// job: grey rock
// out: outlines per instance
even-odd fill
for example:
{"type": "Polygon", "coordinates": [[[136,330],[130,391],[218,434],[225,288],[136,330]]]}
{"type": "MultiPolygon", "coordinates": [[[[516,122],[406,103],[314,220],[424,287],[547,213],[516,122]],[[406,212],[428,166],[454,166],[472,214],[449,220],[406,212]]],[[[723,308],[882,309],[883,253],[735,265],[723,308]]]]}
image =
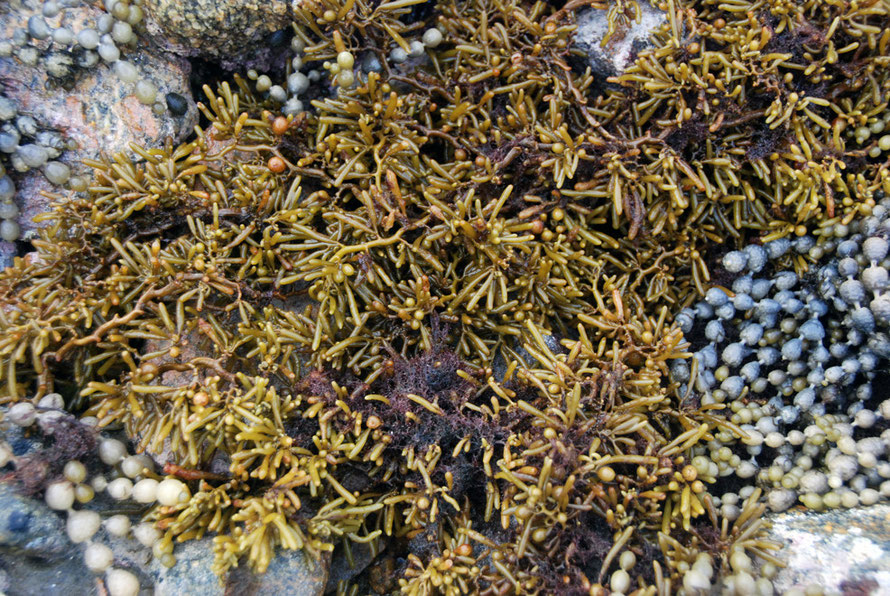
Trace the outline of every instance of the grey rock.
{"type": "Polygon", "coordinates": [[[65,555],[72,546],[68,539],[62,519],[42,502],[17,494],[11,485],[0,482],[0,546],[4,551],[47,559],[56,559],[65,555]]]}
{"type": "Polygon", "coordinates": [[[779,557],[787,562],[787,567],[781,570],[773,582],[776,593],[781,594],[793,587],[804,588],[814,584],[820,586],[824,592],[875,594],[890,594],[890,504],[883,503],[872,506],[816,513],[794,511],[771,516],[772,527],[768,537],[784,544],[785,548],[779,552],[779,557]]]}
{"type": "Polygon", "coordinates": [[[578,11],[576,18],[577,27],[574,44],[587,54],[589,63],[594,74],[604,78],[621,74],[632,64],[636,57],[637,53],[653,45],[650,39],[652,32],[667,21],[666,13],[654,7],[648,2],[637,2],[641,12],[640,21],[621,22],[606,44],[601,44],[608,31],[607,10],[588,8],[578,11]]]}
{"type": "Polygon", "coordinates": [[[265,573],[261,575],[253,575],[253,579],[256,589],[254,593],[258,595],[273,594],[291,594],[295,596],[307,596],[314,595],[321,596],[324,592],[327,582],[329,559],[326,555],[322,555],[322,560],[316,561],[301,551],[279,550],[276,556],[265,573]]]}
{"type": "MultiPolygon", "coordinates": [[[[91,596],[99,594],[97,579],[84,565],[80,547],[72,549],[62,560],[45,561],[21,555],[3,556],[0,561],[3,567],[3,574],[0,578],[0,587],[5,579],[7,586],[2,592],[10,596],[70,596],[74,595],[91,596]]],[[[102,594],[108,594],[103,588],[102,594]]]]}
{"type": "Polygon", "coordinates": [[[349,581],[364,571],[374,559],[374,554],[369,546],[365,544],[353,544],[352,549],[353,566],[350,564],[342,549],[336,549],[331,560],[326,589],[326,593],[336,592],[338,583],[342,581],[349,581]]]}
{"type": "MultiPolygon", "coordinates": [[[[327,559],[317,562],[301,552],[279,549],[265,574],[254,574],[246,568],[239,568],[233,571],[227,581],[231,584],[237,583],[237,589],[232,592],[242,594],[287,594],[295,596],[323,595],[327,579],[327,559]]],[[[204,596],[221,596],[227,593],[226,587],[212,571],[213,556],[212,537],[177,544],[174,553],[177,563],[169,568],[163,566],[156,559],[152,559],[145,568],[145,574],[155,580],[154,596],[177,596],[183,594],[200,594],[204,596]]]]}

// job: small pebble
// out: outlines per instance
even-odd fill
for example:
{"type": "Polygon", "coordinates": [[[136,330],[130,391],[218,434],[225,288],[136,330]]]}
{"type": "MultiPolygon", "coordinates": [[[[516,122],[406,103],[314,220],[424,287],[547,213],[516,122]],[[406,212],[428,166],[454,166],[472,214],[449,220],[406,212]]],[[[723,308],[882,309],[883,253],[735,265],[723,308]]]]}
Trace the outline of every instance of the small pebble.
{"type": "Polygon", "coordinates": [[[177,93],[172,92],[166,94],[165,98],[168,110],[175,116],[181,116],[186,114],[188,110],[188,102],[185,97],[177,93]]]}

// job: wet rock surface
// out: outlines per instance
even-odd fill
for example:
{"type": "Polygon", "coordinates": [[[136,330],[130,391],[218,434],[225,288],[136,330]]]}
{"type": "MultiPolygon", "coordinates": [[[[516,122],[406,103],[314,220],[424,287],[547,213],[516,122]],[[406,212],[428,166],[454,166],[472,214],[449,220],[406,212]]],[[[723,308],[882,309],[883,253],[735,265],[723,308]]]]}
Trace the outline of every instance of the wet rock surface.
{"type": "Polygon", "coordinates": [[[363,572],[375,559],[374,553],[368,545],[362,544],[356,544],[352,546],[352,565],[344,552],[340,549],[335,549],[330,564],[327,583],[325,590],[326,593],[336,592],[338,583],[341,582],[348,582],[363,572]]]}
{"type": "Polygon", "coordinates": [[[53,561],[45,561],[28,557],[3,555],[0,559],[0,589],[8,596],[90,596],[100,594],[96,579],[83,564],[80,548],[73,548],[64,558],[53,561]]]}
{"type": "Polygon", "coordinates": [[[206,538],[177,545],[175,552],[177,563],[172,567],[166,568],[153,558],[143,570],[155,583],[155,596],[177,596],[183,594],[199,594],[209,596],[229,594],[237,594],[246,596],[272,594],[290,594],[296,596],[311,596],[323,594],[327,578],[327,560],[316,562],[302,552],[281,550],[272,561],[265,574],[254,574],[245,567],[237,568],[230,573],[225,582],[221,582],[211,569],[213,561],[212,538],[206,538]]]}
{"type": "Polygon", "coordinates": [[[0,269],[13,265],[13,260],[17,253],[14,242],[0,241],[0,269]]]}
{"type": "Polygon", "coordinates": [[[40,500],[19,495],[11,485],[0,482],[0,549],[6,553],[19,554],[46,559],[57,559],[63,557],[72,546],[65,533],[64,524],[61,518],[40,500]]]}
{"type": "Polygon", "coordinates": [[[825,593],[852,594],[890,594],[890,504],[882,503],[873,506],[817,513],[795,511],[771,516],[773,525],[769,537],[786,545],[778,555],[787,562],[787,567],[781,571],[773,581],[776,592],[782,594],[793,588],[804,589],[812,585],[820,586],[825,593]]]}

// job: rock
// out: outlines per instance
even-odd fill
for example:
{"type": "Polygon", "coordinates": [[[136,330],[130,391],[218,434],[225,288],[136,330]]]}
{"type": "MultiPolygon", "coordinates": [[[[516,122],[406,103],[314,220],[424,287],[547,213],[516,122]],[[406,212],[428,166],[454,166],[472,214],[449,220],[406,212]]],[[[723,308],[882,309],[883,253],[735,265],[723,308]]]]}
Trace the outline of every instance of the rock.
{"type": "Polygon", "coordinates": [[[15,245],[13,242],[0,241],[0,270],[13,265],[13,260],[17,253],[15,245]]]}
{"type": "Polygon", "coordinates": [[[369,545],[357,543],[352,545],[352,556],[354,565],[350,566],[349,562],[343,551],[342,547],[335,549],[331,559],[327,583],[325,590],[326,593],[333,593],[337,591],[337,584],[342,581],[349,581],[361,573],[368,567],[375,557],[369,545]]]}
{"type": "MultiPolygon", "coordinates": [[[[24,556],[4,556],[0,562],[3,566],[7,586],[2,592],[9,596],[70,596],[74,594],[86,596],[91,596],[100,594],[95,576],[85,567],[79,547],[62,559],[48,562],[24,556]]],[[[2,579],[0,579],[0,589],[2,589],[2,579]]],[[[103,590],[102,594],[108,594],[103,590]]]]}
{"type": "Polygon", "coordinates": [[[273,33],[288,26],[293,18],[293,9],[301,0],[145,0],[142,5],[147,17],[147,27],[150,33],[160,37],[159,42],[164,43],[173,51],[181,55],[206,57],[218,60],[227,68],[245,68],[245,51],[254,54],[257,46],[282,45],[288,41],[287,36],[279,40],[273,33]]]}
{"type": "Polygon", "coordinates": [[[144,569],[144,573],[155,581],[155,596],[177,596],[181,594],[200,594],[204,596],[213,596],[231,593],[247,596],[255,594],[287,594],[295,596],[320,595],[324,593],[328,572],[327,558],[317,564],[300,551],[278,550],[265,574],[254,574],[244,567],[233,571],[224,585],[211,569],[213,561],[212,538],[203,538],[176,545],[174,553],[177,563],[168,569],[153,558],[144,569]]]}
{"type": "MultiPolygon", "coordinates": [[[[33,454],[43,448],[41,437],[38,433],[31,432],[26,433],[25,429],[16,425],[5,422],[0,427],[0,439],[9,446],[14,456],[18,458],[33,454]]],[[[4,415],[8,408],[0,408],[0,410],[4,415]]]]}
{"type": "Polygon", "coordinates": [[[850,594],[890,594],[890,504],[882,503],[873,506],[820,513],[792,512],[771,516],[772,526],[768,538],[784,543],[786,548],[779,552],[779,557],[787,562],[787,567],[781,571],[773,581],[776,593],[781,594],[793,587],[804,588],[813,584],[818,585],[823,591],[850,594]]]}
{"type": "Polygon", "coordinates": [[[67,537],[63,520],[41,501],[18,495],[10,484],[0,483],[0,546],[4,551],[47,559],[56,559],[65,555],[72,546],[67,537]]]}
{"type": "MultiPolygon", "coordinates": [[[[137,50],[129,50],[121,57],[136,66],[139,77],[157,87],[161,113],[154,113],[153,106],[141,104],[135,95],[135,86],[124,82],[114,74],[112,67],[101,61],[88,68],[78,68],[64,84],[52,80],[40,62],[35,66],[28,66],[12,57],[0,58],[0,80],[4,81],[4,95],[15,103],[19,112],[32,116],[41,128],[58,131],[77,148],[65,150],[57,160],[68,165],[76,176],[83,171],[80,162],[85,159],[127,150],[130,143],[157,146],[169,137],[176,144],[192,132],[198,116],[189,88],[190,64],[183,58],[166,54],[140,40],[137,50]],[[187,98],[188,106],[185,115],[172,115],[163,99],[169,93],[175,93],[187,98]]],[[[40,192],[59,192],[39,170],[32,170],[15,177],[17,194],[15,199],[22,211],[19,220],[25,239],[38,227],[31,221],[35,215],[48,210],[49,202],[40,192]]],[[[52,20],[51,25],[61,22],[74,32],[93,25],[104,11],[85,3],[79,3],[52,20]]],[[[24,3],[16,10],[0,12],[0,39],[7,39],[37,12],[41,3],[24,3]]],[[[45,47],[49,42],[37,42],[45,47]]]]}
{"type": "Polygon", "coordinates": [[[667,21],[666,13],[654,7],[648,2],[637,2],[641,13],[639,21],[632,20],[619,22],[608,42],[603,47],[602,42],[608,31],[608,11],[596,8],[588,8],[578,11],[576,16],[577,28],[573,44],[586,53],[592,72],[600,78],[604,78],[621,74],[632,64],[639,52],[653,45],[649,38],[652,32],[667,21]]]}
{"type": "Polygon", "coordinates": [[[307,596],[314,595],[321,596],[324,592],[327,581],[329,562],[329,557],[322,555],[321,561],[315,561],[301,551],[283,550],[279,549],[265,574],[259,575],[251,574],[255,588],[251,593],[258,596],[269,594],[289,594],[295,596],[307,596]]]}

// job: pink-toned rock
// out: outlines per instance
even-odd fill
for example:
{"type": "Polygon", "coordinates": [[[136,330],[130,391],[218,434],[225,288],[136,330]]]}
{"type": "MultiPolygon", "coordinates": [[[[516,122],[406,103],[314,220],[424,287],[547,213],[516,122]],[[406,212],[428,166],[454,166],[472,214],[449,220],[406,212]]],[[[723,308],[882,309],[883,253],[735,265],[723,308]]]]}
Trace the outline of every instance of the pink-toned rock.
{"type": "MultiPolygon", "coordinates": [[[[12,57],[0,59],[0,80],[4,80],[3,94],[17,103],[19,114],[31,115],[41,128],[59,131],[68,141],[76,142],[76,149],[64,151],[58,160],[69,165],[74,175],[84,172],[81,160],[128,150],[131,143],[147,146],[159,146],[169,137],[178,143],[192,131],[199,115],[189,89],[190,65],[186,59],[162,52],[148,45],[140,38],[135,47],[122,47],[122,58],[134,65],[140,78],[157,86],[157,101],[165,108],[156,113],[151,105],[144,105],[134,95],[135,84],[124,82],[114,74],[111,66],[101,61],[89,69],[76,68],[63,87],[56,79],[52,79],[41,65],[29,66],[12,57]],[[165,97],[168,92],[186,97],[189,105],[185,114],[176,116],[166,109],[165,97]]],[[[19,222],[26,238],[34,229],[33,216],[48,209],[49,201],[42,193],[61,190],[49,183],[40,171],[33,170],[15,176],[17,194],[15,199],[22,212],[19,222]]],[[[104,10],[85,4],[64,10],[59,16],[46,20],[50,28],[63,26],[75,33],[94,25],[104,10]]],[[[23,3],[18,9],[0,13],[0,39],[10,39],[16,30],[27,26],[28,17],[37,14],[42,2],[23,3]]],[[[32,44],[45,56],[51,42],[31,40],[32,44]]],[[[51,48],[56,53],[63,51],[56,45],[51,48]]]]}

